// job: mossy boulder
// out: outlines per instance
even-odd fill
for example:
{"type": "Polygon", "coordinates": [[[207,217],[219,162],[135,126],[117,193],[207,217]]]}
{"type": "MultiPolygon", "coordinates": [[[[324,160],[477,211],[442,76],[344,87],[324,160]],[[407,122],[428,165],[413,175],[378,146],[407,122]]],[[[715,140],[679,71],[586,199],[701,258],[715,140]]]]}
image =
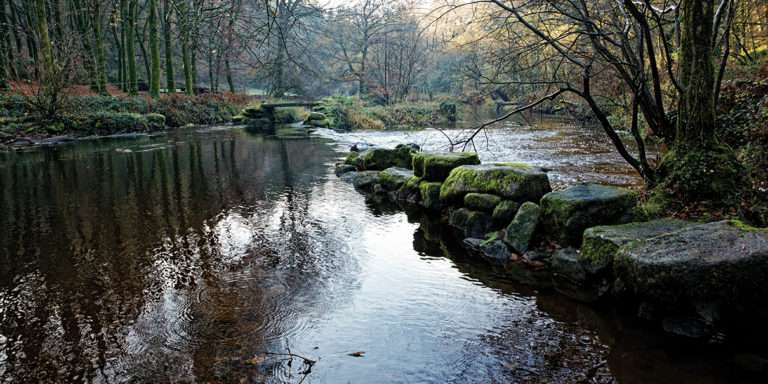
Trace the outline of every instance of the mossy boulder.
{"type": "Polygon", "coordinates": [[[321,121],[326,120],[327,116],[323,113],[314,111],[310,112],[306,120],[307,121],[321,121]]]}
{"type": "Polygon", "coordinates": [[[501,202],[502,199],[496,195],[480,193],[468,193],[464,198],[464,206],[471,209],[492,213],[497,205],[501,202]]]}
{"type": "Polygon", "coordinates": [[[406,168],[410,170],[412,161],[411,158],[412,154],[416,151],[413,147],[402,145],[394,149],[380,148],[374,148],[366,150],[360,153],[361,164],[364,170],[383,170],[392,167],[406,168]]]}
{"type": "Polygon", "coordinates": [[[545,172],[540,169],[520,164],[484,164],[482,165],[463,165],[452,170],[449,176],[443,184],[441,191],[441,199],[447,203],[455,203],[462,200],[467,193],[483,193],[494,194],[510,200],[521,202],[530,201],[538,201],[544,195],[552,190],[545,172]]]}
{"type": "Polygon", "coordinates": [[[478,256],[493,265],[505,267],[504,266],[515,260],[515,256],[509,249],[505,243],[498,239],[496,235],[493,235],[487,239],[473,238],[468,238],[463,241],[463,246],[468,250],[470,254],[478,256]]]}
{"type": "Polygon", "coordinates": [[[419,185],[420,185],[421,179],[415,176],[412,176],[406,180],[397,192],[397,200],[411,204],[417,204],[421,201],[419,185]]]}
{"type": "Polygon", "coordinates": [[[631,212],[637,202],[635,193],[621,188],[596,184],[579,184],[560,191],[548,193],[541,200],[544,227],[547,228],[546,236],[565,245],[580,246],[584,230],[593,226],[625,223],[631,220],[631,212]]]}
{"type": "Polygon", "coordinates": [[[166,123],[166,119],[164,115],[157,113],[150,113],[145,115],[145,116],[149,130],[161,130],[165,128],[166,123]]]}
{"type": "Polygon", "coordinates": [[[483,212],[475,211],[465,208],[458,208],[450,211],[449,216],[449,225],[457,229],[466,237],[470,237],[483,238],[492,228],[492,223],[491,216],[488,214],[483,212]]]}
{"type": "Polygon", "coordinates": [[[266,118],[267,114],[265,110],[259,105],[253,105],[247,107],[242,110],[241,115],[247,118],[252,119],[266,118]]]}
{"type": "Polygon", "coordinates": [[[590,274],[595,275],[610,271],[612,269],[614,256],[620,247],[632,241],[646,239],[673,232],[693,224],[692,223],[675,219],[668,218],[642,222],[638,222],[619,225],[590,227],[584,232],[582,245],[579,259],[590,274]]]}
{"type": "Polygon", "coordinates": [[[614,273],[617,280],[617,287],[636,299],[652,304],[665,315],[672,313],[678,314],[686,310],[700,314],[702,308],[718,308],[717,314],[757,313],[766,309],[765,298],[768,294],[766,279],[768,275],[768,229],[753,228],[734,221],[720,221],[711,223],[691,225],[670,233],[646,239],[629,242],[617,251],[614,261],[614,273]]]}
{"type": "Polygon", "coordinates": [[[441,207],[439,195],[440,195],[440,189],[442,184],[438,182],[434,182],[422,181],[419,185],[420,197],[422,206],[427,209],[436,211],[440,209],[441,207]]]}
{"type": "Polygon", "coordinates": [[[401,188],[410,178],[414,176],[412,171],[404,168],[391,167],[384,170],[379,173],[379,183],[383,186],[385,190],[390,191],[395,191],[401,188]]]}
{"type": "Polygon", "coordinates": [[[355,166],[358,170],[362,170],[363,166],[362,160],[360,157],[360,153],[358,152],[350,152],[347,156],[344,161],[344,164],[355,166]]]}
{"type": "Polygon", "coordinates": [[[516,252],[521,255],[528,251],[530,242],[533,238],[536,229],[539,223],[541,211],[540,207],[536,204],[531,202],[526,202],[521,205],[514,218],[506,228],[504,238],[504,242],[512,248],[516,252]]]}
{"type": "Polygon", "coordinates": [[[494,209],[492,215],[492,219],[495,225],[501,227],[505,226],[512,221],[516,214],[521,204],[510,200],[502,200],[494,209]]]}
{"type": "Polygon", "coordinates": [[[335,172],[336,176],[340,176],[347,173],[356,171],[357,169],[354,165],[344,164],[345,163],[335,164],[335,172]]]}
{"type": "Polygon", "coordinates": [[[470,165],[481,164],[477,153],[463,152],[418,152],[413,155],[412,167],[416,175],[423,178],[424,180],[441,182],[445,180],[453,169],[463,165],[470,165]]]}

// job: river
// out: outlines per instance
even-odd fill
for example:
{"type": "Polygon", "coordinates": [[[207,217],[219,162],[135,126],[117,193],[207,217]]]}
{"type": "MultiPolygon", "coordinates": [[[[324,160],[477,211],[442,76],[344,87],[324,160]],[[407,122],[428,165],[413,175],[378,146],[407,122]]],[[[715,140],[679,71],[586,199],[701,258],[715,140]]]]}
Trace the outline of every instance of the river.
{"type": "MultiPolygon", "coordinates": [[[[322,131],[310,138],[284,139],[251,134],[240,128],[214,127],[195,130],[179,130],[163,136],[81,141],[77,144],[0,153],[0,377],[6,382],[129,382],[406,383],[611,382],[632,383],[729,382],[729,368],[718,348],[690,348],[611,312],[579,305],[556,294],[516,284],[481,263],[465,259],[460,250],[426,237],[427,228],[403,212],[378,208],[333,175],[333,167],[350,143],[364,142],[383,146],[412,141],[432,150],[446,145],[439,131],[337,133],[322,131]]],[[[489,141],[477,144],[484,160],[525,161],[550,168],[555,188],[578,181],[598,181],[630,187],[639,182],[598,132],[562,123],[540,122],[533,127],[513,126],[490,132],[489,141]]]]}

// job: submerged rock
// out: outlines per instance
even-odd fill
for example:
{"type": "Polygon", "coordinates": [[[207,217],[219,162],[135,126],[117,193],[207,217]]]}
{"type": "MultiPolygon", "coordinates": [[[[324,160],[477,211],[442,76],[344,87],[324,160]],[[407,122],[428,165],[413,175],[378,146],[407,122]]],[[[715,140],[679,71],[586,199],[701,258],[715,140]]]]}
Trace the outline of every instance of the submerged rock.
{"type": "Polygon", "coordinates": [[[487,213],[470,210],[466,208],[452,209],[449,215],[449,225],[461,231],[465,237],[471,237],[482,238],[490,231],[492,226],[491,217],[487,213]]]}
{"type": "Polygon", "coordinates": [[[537,204],[530,202],[525,202],[519,209],[511,223],[507,226],[505,231],[504,242],[519,254],[523,254],[528,251],[529,245],[532,239],[537,226],[539,222],[541,210],[537,204]]]}
{"type": "Polygon", "coordinates": [[[562,294],[579,301],[586,302],[595,302],[608,291],[608,287],[602,287],[602,290],[598,290],[590,289],[588,282],[588,274],[579,259],[579,254],[577,250],[573,248],[565,248],[556,251],[551,260],[552,276],[552,281],[555,289],[562,294]]]}
{"type": "Polygon", "coordinates": [[[520,206],[518,203],[510,200],[502,200],[494,209],[492,215],[492,219],[495,225],[501,227],[505,226],[513,220],[520,206]]]}
{"type": "Polygon", "coordinates": [[[453,169],[463,165],[481,164],[477,153],[463,152],[418,152],[413,155],[413,167],[415,174],[427,181],[432,181],[441,182],[445,180],[453,169]]]}
{"type": "Polygon", "coordinates": [[[410,178],[414,176],[412,171],[404,168],[391,167],[384,170],[379,173],[379,183],[388,191],[395,191],[401,188],[410,178]]]}
{"type": "Polygon", "coordinates": [[[705,317],[717,319],[718,315],[711,313],[713,308],[729,309],[728,313],[756,312],[765,308],[765,298],[768,293],[768,284],[764,281],[768,273],[768,229],[751,228],[735,221],[721,221],[704,224],[691,225],[677,231],[646,239],[630,242],[619,249],[614,259],[614,270],[618,285],[625,293],[651,303],[664,310],[675,313],[687,310],[702,314],[702,308],[706,309],[705,317]]]}
{"type": "Polygon", "coordinates": [[[479,193],[470,193],[464,196],[464,206],[471,209],[492,213],[497,205],[501,202],[502,199],[496,195],[479,193]]]}
{"type": "Polygon", "coordinates": [[[440,194],[440,189],[442,184],[438,182],[432,182],[422,181],[419,185],[420,197],[422,206],[427,209],[436,211],[441,208],[441,204],[439,196],[440,194]]]}
{"type": "Polygon", "coordinates": [[[566,245],[580,246],[584,230],[593,226],[625,223],[631,219],[630,211],[636,204],[636,197],[634,193],[628,190],[616,187],[593,184],[580,184],[561,191],[552,192],[545,195],[541,200],[541,205],[543,216],[542,220],[547,230],[547,236],[566,245]]]}
{"type": "Polygon", "coordinates": [[[444,183],[441,190],[441,199],[447,202],[453,202],[460,201],[466,194],[474,192],[494,194],[508,199],[520,202],[531,201],[537,201],[551,189],[547,175],[541,169],[522,164],[485,164],[481,165],[465,165],[454,169],[444,183]]]}

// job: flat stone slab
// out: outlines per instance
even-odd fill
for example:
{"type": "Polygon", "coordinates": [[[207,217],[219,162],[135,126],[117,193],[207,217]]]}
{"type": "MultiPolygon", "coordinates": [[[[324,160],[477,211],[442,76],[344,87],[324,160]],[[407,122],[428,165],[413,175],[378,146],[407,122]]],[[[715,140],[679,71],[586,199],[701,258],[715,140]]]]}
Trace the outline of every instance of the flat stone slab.
{"type": "Polygon", "coordinates": [[[388,191],[395,191],[402,187],[410,178],[414,176],[413,172],[408,169],[396,167],[391,167],[384,170],[379,173],[379,183],[388,191]]]}
{"type": "Polygon", "coordinates": [[[768,292],[768,229],[751,228],[735,221],[721,221],[704,224],[691,225],[677,231],[643,240],[629,242],[618,250],[614,262],[614,272],[618,283],[626,292],[658,306],[678,310],[686,307],[721,306],[742,310],[753,310],[766,306],[765,299],[768,292]]]}
{"type": "Polygon", "coordinates": [[[447,202],[453,202],[460,201],[467,193],[481,193],[494,194],[510,200],[521,202],[530,201],[537,201],[551,190],[547,174],[541,169],[522,164],[503,163],[499,164],[465,165],[453,169],[441,188],[441,199],[447,202]]]}
{"type": "Polygon", "coordinates": [[[420,177],[427,181],[441,182],[445,180],[453,169],[462,165],[481,164],[477,154],[472,152],[419,152],[413,154],[413,168],[416,176],[420,177]]]}
{"type": "Polygon", "coordinates": [[[614,257],[620,247],[632,241],[647,239],[676,231],[695,224],[681,220],[667,218],[643,222],[636,222],[619,225],[591,227],[586,230],[583,235],[583,242],[579,256],[579,260],[590,274],[596,274],[609,271],[612,267],[614,257]]]}
{"type": "Polygon", "coordinates": [[[563,244],[577,246],[581,244],[583,232],[588,228],[599,225],[621,224],[627,222],[631,218],[630,211],[636,204],[636,195],[631,191],[621,188],[596,184],[579,184],[560,191],[548,193],[541,200],[541,205],[543,216],[542,221],[548,232],[547,237],[563,244]]]}

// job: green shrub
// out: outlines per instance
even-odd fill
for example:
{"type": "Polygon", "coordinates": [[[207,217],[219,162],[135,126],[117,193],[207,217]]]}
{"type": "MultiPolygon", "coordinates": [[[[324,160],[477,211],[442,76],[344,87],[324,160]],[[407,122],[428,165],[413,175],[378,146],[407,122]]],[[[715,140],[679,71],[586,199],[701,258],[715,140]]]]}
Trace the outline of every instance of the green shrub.
{"type": "Polygon", "coordinates": [[[29,106],[26,100],[26,98],[20,95],[0,95],[0,117],[7,117],[16,118],[26,116],[29,112],[29,106]]]}

